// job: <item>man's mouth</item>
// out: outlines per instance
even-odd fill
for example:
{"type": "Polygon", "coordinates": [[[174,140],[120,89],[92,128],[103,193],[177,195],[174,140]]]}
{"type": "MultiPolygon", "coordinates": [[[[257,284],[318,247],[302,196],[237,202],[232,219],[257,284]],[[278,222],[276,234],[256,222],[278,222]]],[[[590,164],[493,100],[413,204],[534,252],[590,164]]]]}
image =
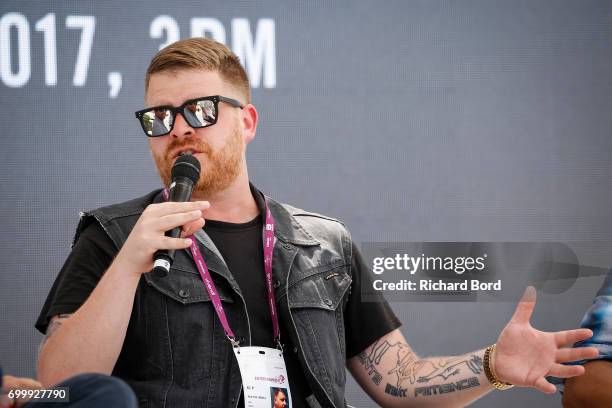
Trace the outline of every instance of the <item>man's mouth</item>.
{"type": "Polygon", "coordinates": [[[186,149],[181,149],[174,154],[172,158],[176,158],[180,156],[188,154],[191,155],[198,153],[202,153],[201,152],[195,149],[189,148],[184,148],[186,149]]]}

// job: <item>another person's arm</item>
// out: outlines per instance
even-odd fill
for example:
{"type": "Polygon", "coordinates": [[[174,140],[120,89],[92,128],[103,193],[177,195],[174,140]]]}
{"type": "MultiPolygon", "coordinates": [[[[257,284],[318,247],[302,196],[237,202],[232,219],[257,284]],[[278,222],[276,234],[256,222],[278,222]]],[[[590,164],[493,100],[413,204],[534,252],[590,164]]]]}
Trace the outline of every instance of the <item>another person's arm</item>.
{"type": "Polygon", "coordinates": [[[612,361],[606,360],[590,361],[584,365],[585,371],[584,375],[566,380],[565,389],[563,396],[563,407],[570,408],[607,407],[612,406],[612,361]]]}
{"type": "Polygon", "coordinates": [[[42,384],[30,378],[21,378],[8,375],[2,376],[2,372],[0,370],[0,383],[1,387],[0,396],[0,408],[18,408],[24,404],[29,400],[26,398],[11,398],[8,396],[9,392],[17,390],[21,391],[28,390],[34,390],[42,388],[42,384]]]}
{"type": "Polygon", "coordinates": [[[165,237],[164,232],[178,226],[184,226],[184,231],[190,233],[203,226],[202,211],[210,205],[206,202],[189,202],[185,203],[173,203],[151,204],[142,214],[125,243],[110,266],[85,302],[71,316],[54,316],[41,346],[38,364],[38,378],[47,388],[72,376],[87,372],[111,374],[123,345],[132,309],[136,289],[141,275],[151,270],[155,251],[159,249],[183,249],[188,247],[190,243],[187,239],[165,237]]]}
{"type": "Polygon", "coordinates": [[[578,343],[575,347],[596,347],[599,351],[598,360],[585,363],[586,373],[578,378],[569,379],[565,381],[563,397],[563,406],[567,408],[582,407],[607,407],[612,406],[612,269],[595,298],[594,302],[585,315],[581,323],[581,327],[591,329],[594,333],[593,337],[586,341],[578,343]]]}

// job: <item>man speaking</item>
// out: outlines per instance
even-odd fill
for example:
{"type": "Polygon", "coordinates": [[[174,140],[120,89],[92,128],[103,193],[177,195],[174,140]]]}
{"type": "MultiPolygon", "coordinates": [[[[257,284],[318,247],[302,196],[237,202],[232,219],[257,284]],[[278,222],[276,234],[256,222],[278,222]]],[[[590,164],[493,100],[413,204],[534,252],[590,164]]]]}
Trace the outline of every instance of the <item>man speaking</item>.
{"type": "Polygon", "coordinates": [[[276,202],[249,183],[245,149],[255,138],[259,115],[251,102],[249,80],[237,57],[223,45],[207,39],[190,39],[177,42],[156,53],[150,64],[145,79],[145,108],[135,113],[148,140],[164,188],[170,186],[172,165],[180,155],[191,154],[201,163],[201,173],[190,202],[167,202],[167,190],[157,190],[127,202],[100,208],[82,215],[71,252],[53,286],[35,327],[47,334],[41,347],[38,368],[40,381],[47,387],[82,372],[98,372],[122,377],[135,391],[142,407],[212,407],[273,406],[273,388],[287,388],[287,407],[345,407],[346,366],[361,386],[379,405],[387,407],[426,406],[463,406],[494,389],[505,389],[512,385],[536,388],[549,394],[556,390],[544,376],[571,377],[583,373],[582,366],[565,366],[561,363],[595,356],[594,348],[568,349],[560,347],[591,337],[590,329],[550,333],[538,331],[528,324],[535,300],[534,290],[528,290],[495,345],[460,356],[421,358],[414,353],[398,328],[400,323],[384,300],[370,304],[359,302],[362,280],[368,278],[366,267],[345,226],[334,219],[276,202]],[[152,275],[153,257],[157,250],[176,250],[168,276],[152,275]],[[189,109],[195,107],[212,111],[204,121],[195,120],[189,109]],[[163,114],[167,127],[150,127],[155,117],[163,114]],[[181,237],[171,238],[165,232],[181,226],[181,237]]]}

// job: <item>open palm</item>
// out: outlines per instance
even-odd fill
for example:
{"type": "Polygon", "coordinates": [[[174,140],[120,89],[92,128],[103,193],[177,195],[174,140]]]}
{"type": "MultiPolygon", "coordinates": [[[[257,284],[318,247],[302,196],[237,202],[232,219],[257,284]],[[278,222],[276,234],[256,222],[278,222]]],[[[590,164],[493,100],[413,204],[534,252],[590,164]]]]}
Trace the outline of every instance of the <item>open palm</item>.
{"type": "Polygon", "coordinates": [[[518,305],[512,318],[502,331],[497,341],[495,353],[493,357],[493,369],[496,375],[501,381],[524,387],[533,387],[545,393],[554,393],[557,388],[546,380],[544,376],[553,376],[563,378],[567,378],[581,375],[585,369],[579,365],[566,366],[560,363],[592,358],[598,355],[598,351],[595,347],[573,348],[561,348],[591,337],[593,332],[588,329],[579,329],[555,332],[544,332],[531,327],[530,318],[535,307],[536,293],[534,287],[528,287],[518,305]]]}

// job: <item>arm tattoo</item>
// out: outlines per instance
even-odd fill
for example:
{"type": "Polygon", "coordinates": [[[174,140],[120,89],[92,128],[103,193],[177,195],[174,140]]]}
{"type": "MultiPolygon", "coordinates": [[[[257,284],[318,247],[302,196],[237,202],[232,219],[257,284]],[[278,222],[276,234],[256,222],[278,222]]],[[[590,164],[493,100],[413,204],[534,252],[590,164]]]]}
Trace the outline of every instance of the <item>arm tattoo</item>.
{"type": "Polygon", "coordinates": [[[410,398],[412,393],[414,398],[432,396],[454,392],[480,386],[478,375],[484,372],[482,357],[476,354],[470,354],[458,357],[444,358],[419,359],[407,343],[399,342],[391,343],[386,340],[378,340],[358,355],[358,360],[365,369],[372,383],[378,386],[385,384],[384,392],[395,397],[410,398]],[[453,377],[457,380],[453,382],[445,382],[453,377]]]}
{"type": "Polygon", "coordinates": [[[471,355],[470,359],[466,357],[461,358],[451,359],[439,362],[437,366],[432,363],[433,370],[429,371],[427,374],[419,376],[417,380],[418,383],[425,383],[437,377],[441,377],[444,381],[450,377],[459,373],[463,364],[474,374],[480,374],[483,370],[483,363],[482,358],[476,355],[471,355]]]}
{"type": "Polygon", "coordinates": [[[401,375],[411,364],[415,362],[417,358],[408,345],[400,342],[391,344],[387,341],[382,341],[378,340],[369,348],[359,354],[359,359],[361,363],[366,369],[374,384],[380,385],[383,377],[377,368],[387,353],[391,350],[390,358],[395,358],[396,367],[386,373],[387,374],[395,373],[398,377],[398,382],[401,375]]]}
{"type": "Polygon", "coordinates": [[[372,382],[376,385],[379,385],[382,379],[382,377],[376,368],[375,368],[373,363],[368,356],[368,355],[365,351],[358,354],[358,358],[360,362],[366,369],[369,377],[371,377],[372,382]]]}
{"type": "MultiPolygon", "coordinates": [[[[400,371],[398,366],[388,372],[390,373],[395,371],[397,375],[397,381],[395,385],[386,383],[385,393],[398,397],[408,397],[408,389],[401,386],[405,386],[404,382],[407,378],[412,386],[416,383],[425,384],[438,377],[445,380],[460,373],[462,367],[466,367],[474,374],[479,374],[483,372],[483,365],[482,358],[473,354],[467,358],[467,356],[436,361],[431,361],[426,359],[417,361],[407,368],[408,370],[400,371]]],[[[414,397],[423,396],[429,396],[449,393],[479,386],[481,384],[476,376],[459,380],[455,382],[414,387],[414,397]]]]}
{"type": "Polygon", "coordinates": [[[454,382],[442,384],[439,384],[421,387],[416,387],[414,390],[414,396],[417,397],[420,395],[425,396],[429,396],[459,391],[470,388],[479,386],[480,384],[477,377],[471,377],[454,382]]]}
{"type": "Polygon", "coordinates": [[[44,338],[39,348],[39,354],[43,346],[52,335],[62,324],[66,320],[72,315],[70,314],[60,314],[53,317],[48,327],[44,338]]]}
{"type": "MultiPolygon", "coordinates": [[[[479,386],[480,383],[477,377],[473,377],[467,378],[455,382],[418,387],[414,387],[414,397],[425,396],[431,396],[459,391],[479,386]]],[[[398,397],[408,397],[406,388],[396,387],[387,383],[385,390],[387,394],[398,397]]]]}

